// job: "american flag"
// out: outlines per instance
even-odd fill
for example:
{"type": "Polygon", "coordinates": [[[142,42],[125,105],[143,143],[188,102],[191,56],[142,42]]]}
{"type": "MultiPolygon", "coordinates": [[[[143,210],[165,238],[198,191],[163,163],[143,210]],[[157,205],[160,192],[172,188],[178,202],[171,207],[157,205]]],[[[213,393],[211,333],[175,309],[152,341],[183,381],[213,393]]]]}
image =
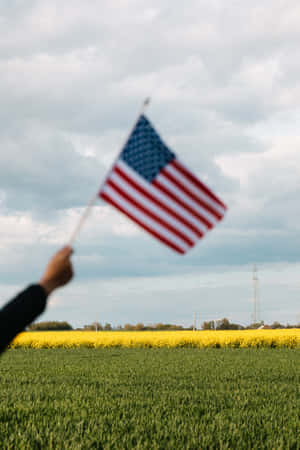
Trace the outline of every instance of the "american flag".
{"type": "Polygon", "coordinates": [[[99,192],[99,196],[108,202],[162,242],[177,252],[184,254],[201,238],[222,219],[227,208],[223,202],[188,169],[164,143],[147,118],[142,113],[117,160],[113,166],[99,192]]]}

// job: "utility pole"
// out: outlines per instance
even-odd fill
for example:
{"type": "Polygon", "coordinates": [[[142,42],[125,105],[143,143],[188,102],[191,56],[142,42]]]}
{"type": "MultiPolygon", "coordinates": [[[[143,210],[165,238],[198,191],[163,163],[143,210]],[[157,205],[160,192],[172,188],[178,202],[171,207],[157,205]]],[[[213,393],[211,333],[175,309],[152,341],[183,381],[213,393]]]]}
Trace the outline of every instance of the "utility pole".
{"type": "Polygon", "coordinates": [[[197,330],[196,329],[196,314],[197,313],[193,312],[193,331],[197,330]]]}
{"type": "Polygon", "coordinates": [[[259,294],[258,290],[259,286],[259,281],[257,272],[257,268],[256,264],[254,264],[253,269],[253,323],[258,323],[259,321],[259,294]]]}

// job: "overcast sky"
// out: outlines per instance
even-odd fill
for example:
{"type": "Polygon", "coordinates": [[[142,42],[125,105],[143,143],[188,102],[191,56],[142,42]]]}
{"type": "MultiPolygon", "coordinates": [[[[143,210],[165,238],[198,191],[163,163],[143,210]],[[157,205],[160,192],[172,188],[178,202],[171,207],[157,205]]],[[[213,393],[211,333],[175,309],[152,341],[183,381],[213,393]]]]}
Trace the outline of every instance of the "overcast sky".
{"type": "Polygon", "coordinates": [[[295,0],[253,0],[247,3],[235,0],[191,0],[187,3],[177,0],[92,0],[85,2],[78,0],[1,0],[0,8],[0,283],[2,304],[27,284],[38,281],[49,256],[67,242],[86,204],[97,190],[135,120],[143,99],[150,95],[152,99],[147,115],[170,148],[210,186],[228,206],[228,213],[223,222],[185,256],[175,254],[99,200],[75,244],[74,264],[76,276],[72,284],[52,295],[47,311],[40,320],[67,320],[75,327],[96,321],[114,324],[167,322],[190,325],[195,311],[199,327],[203,320],[226,318],[244,324],[250,323],[253,307],[252,266],[257,263],[260,288],[260,318],[269,324],[275,320],[293,323],[300,322],[300,139],[299,135],[300,103],[300,4],[295,0]]]}

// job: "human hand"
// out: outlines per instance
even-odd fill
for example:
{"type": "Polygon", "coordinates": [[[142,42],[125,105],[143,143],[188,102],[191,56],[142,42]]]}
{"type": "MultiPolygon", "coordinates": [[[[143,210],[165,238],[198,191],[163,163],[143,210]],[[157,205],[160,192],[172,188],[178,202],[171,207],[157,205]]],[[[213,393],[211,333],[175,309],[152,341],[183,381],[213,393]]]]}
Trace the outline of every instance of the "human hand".
{"type": "Polygon", "coordinates": [[[50,260],[41,279],[39,284],[44,288],[48,295],[55,289],[64,285],[68,283],[72,279],[73,275],[73,270],[72,263],[70,259],[73,252],[72,248],[69,246],[65,246],[54,255],[50,260]]]}

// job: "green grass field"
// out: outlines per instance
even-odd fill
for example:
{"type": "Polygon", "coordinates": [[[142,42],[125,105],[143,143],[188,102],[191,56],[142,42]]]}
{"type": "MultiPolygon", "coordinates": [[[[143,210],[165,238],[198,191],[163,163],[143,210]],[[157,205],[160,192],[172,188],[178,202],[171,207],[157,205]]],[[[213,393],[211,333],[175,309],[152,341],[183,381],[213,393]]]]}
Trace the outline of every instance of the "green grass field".
{"type": "Polygon", "coordinates": [[[9,350],[0,359],[0,449],[131,449],[203,449],[207,448],[256,449],[300,449],[300,350],[276,349],[255,350],[251,349],[163,349],[103,349],[9,350]]]}

